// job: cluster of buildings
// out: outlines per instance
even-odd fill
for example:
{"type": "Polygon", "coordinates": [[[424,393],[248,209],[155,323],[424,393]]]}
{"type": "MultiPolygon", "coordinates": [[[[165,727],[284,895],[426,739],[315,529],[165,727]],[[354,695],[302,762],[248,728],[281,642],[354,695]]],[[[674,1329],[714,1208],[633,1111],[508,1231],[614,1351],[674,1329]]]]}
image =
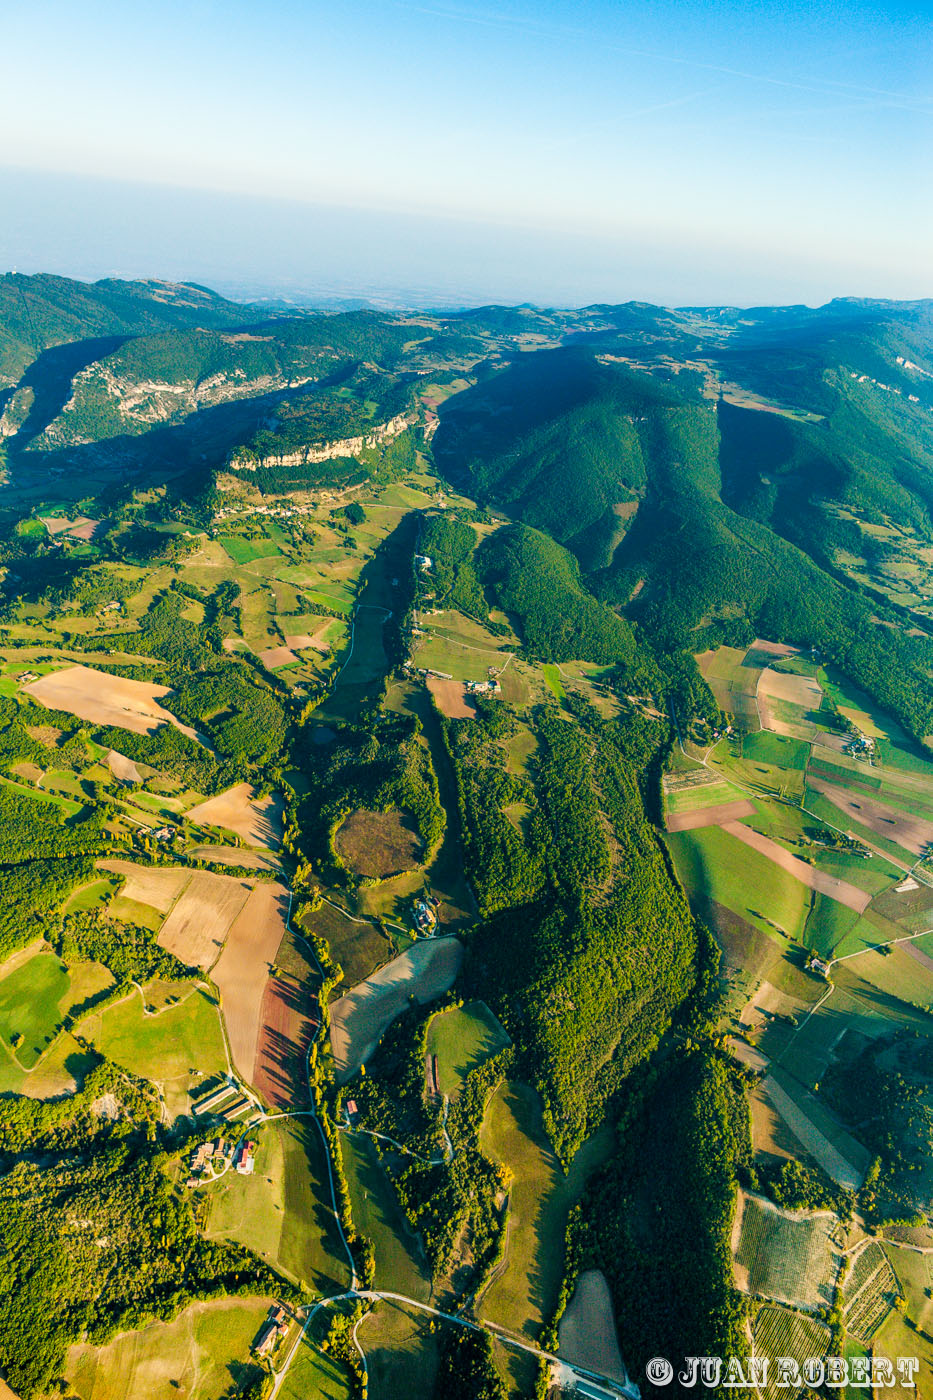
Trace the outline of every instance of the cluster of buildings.
{"type": "Polygon", "coordinates": [[[139,830],[139,834],[156,840],[162,843],[168,842],[173,840],[177,834],[176,828],[172,826],[163,826],[158,828],[142,827],[139,830]]]}
{"type": "Polygon", "coordinates": [[[421,554],[415,554],[415,563],[417,567],[423,570],[430,570],[433,565],[432,557],[421,554]]]}
{"type": "Polygon", "coordinates": [[[501,686],[499,680],[494,677],[490,677],[487,681],[465,681],[465,687],[468,692],[473,694],[486,693],[497,694],[501,693],[501,686]]]}
{"type": "Polygon", "coordinates": [[[254,1344],[254,1352],[261,1357],[269,1355],[274,1350],[280,1339],[286,1335],[292,1317],[281,1304],[273,1304],[270,1308],[267,1320],[263,1324],[254,1344]]]}
{"type": "Polygon", "coordinates": [[[438,901],[431,896],[415,897],[412,912],[413,922],[417,933],[426,934],[433,933],[437,925],[437,913],[438,901]]]}
{"type": "Polygon", "coordinates": [[[191,1189],[198,1185],[207,1172],[209,1164],[213,1175],[213,1162],[219,1159],[222,1163],[229,1159],[231,1148],[224,1138],[220,1138],[215,1141],[210,1141],[199,1144],[192,1152],[189,1163],[190,1173],[186,1186],[191,1189]]]}
{"type": "Polygon", "coordinates": [[[874,753],[875,747],[875,740],[857,730],[847,738],[843,749],[845,753],[857,758],[866,758],[870,761],[874,753]]]}

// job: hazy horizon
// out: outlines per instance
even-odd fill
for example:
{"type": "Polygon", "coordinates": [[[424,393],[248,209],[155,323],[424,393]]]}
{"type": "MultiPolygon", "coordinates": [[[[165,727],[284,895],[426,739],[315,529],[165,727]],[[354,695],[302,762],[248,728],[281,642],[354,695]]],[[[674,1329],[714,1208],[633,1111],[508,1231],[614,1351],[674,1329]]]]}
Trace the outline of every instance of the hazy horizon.
{"type": "Polygon", "coordinates": [[[913,300],[933,290],[933,188],[923,179],[933,112],[933,36],[924,6],[792,1],[777,7],[760,0],[654,0],[502,0],[497,4],[352,0],[338,10],[314,0],[274,0],[260,11],[241,0],[164,0],[144,11],[92,0],[78,8],[58,0],[10,0],[3,19],[9,66],[0,96],[7,166],[0,174],[0,267],[81,276],[163,276],[256,295],[346,297],[442,305],[497,301],[566,304],[637,299],[663,305],[821,303],[841,294],[913,300]]]}

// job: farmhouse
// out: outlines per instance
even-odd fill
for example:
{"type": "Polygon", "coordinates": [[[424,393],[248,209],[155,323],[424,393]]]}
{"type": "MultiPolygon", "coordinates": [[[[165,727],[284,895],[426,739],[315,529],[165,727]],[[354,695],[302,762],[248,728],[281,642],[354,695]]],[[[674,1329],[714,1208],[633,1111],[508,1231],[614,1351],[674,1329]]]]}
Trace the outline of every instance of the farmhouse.
{"type": "Polygon", "coordinates": [[[253,1154],[256,1144],[252,1141],[248,1141],[235,1152],[233,1161],[236,1171],[244,1176],[254,1173],[255,1161],[253,1154]]]}
{"type": "Polygon", "coordinates": [[[414,901],[413,910],[413,919],[417,931],[425,934],[433,931],[437,924],[437,915],[432,903],[425,899],[419,898],[414,901]]]}
{"type": "Polygon", "coordinates": [[[280,1305],[274,1304],[270,1309],[268,1317],[261,1330],[254,1345],[255,1352],[260,1356],[268,1355],[273,1351],[277,1343],[287,1332],[290,1319],[286,1309],[280,1305]]]}

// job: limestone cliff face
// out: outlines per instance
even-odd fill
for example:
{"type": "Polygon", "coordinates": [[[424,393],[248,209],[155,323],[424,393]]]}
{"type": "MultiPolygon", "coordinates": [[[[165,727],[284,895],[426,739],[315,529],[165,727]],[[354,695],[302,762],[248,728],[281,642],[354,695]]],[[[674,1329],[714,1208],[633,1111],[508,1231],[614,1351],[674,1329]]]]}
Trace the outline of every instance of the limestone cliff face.
{"type": "MultiPolygon", "coordinates": [[[[309,445],[287,453],[265,455],[262,460],[266,464],[278,466],[301,466],[341,457],[353,457],[365,450],[377,447],[397,437],[409,427],[414,420],[412,415],[400,414],[376,427],[368,434],[333,441],[317,445],[309,445]]],[[[233,470],[255,470],[257,461],[242,456],[234,456],[229,463],[233,470]]]]}
{"type": "Polygon", "coordinates": [[[35,446],[47,449],[79,444],[122,433],[141,433],[153,427],[178,423],[198,411],[235,400],[255,397],[315,383],[316,375],[290,377],[286,374],[249,375],[240,367],[199,379],[184,379],[174,382],[151,379],[128,379],[117,374],[105,363],[95,363],[75,376],[71,395],[56,418],[35,441],[35,446]]]}

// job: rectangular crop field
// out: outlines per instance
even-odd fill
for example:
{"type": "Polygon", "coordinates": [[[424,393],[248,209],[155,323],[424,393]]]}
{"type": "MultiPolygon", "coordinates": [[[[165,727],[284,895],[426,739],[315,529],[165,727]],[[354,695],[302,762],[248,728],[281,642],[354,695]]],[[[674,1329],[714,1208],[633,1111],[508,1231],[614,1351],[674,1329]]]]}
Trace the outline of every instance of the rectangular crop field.
{"type": "Polygon", "coordinates": [[[278,555],[282,552],[273,541],[267,538],[261,539],[248,539],[242,536],[221,536],[218,541],[235,564],[244,564],[249,563],[256,559],[278,555]]]}
{"type": "Polygon", "coordinates": [[[262,882],[252,890],[228,929],[223,950],[213,969],[212,977],[220,993],[232,1058],[239,1073],[246,1082],[251,1082],[255,1070],[267,976],[286,931],[285,923],[288,906],[288,894],[284,887],[276,883],[262,882]]]}
{"type": "Polygon", "coordinates": [[[770,1360],[768,1385],[758,1391],[763,1400],[782,1400],[794,1392],[778,1385],[777,1358],[784,1356],[794,1358],[800,1365],[809,1357],[823,1357],[826,1353],[830,1338],[829,1329],[812,1318],[783,1308],[765,1307],[756,1316],[753,1337],[753,1351],[755,1356],[766,1357],[770,1360]]]}
{"type": "Polygon", "coordinates": [[[159,936],[159,943],[186,964],[209,969],[218,959],[231,926],[246,902],[250,892],[250,885],[237,879],[205,871],[195,871],[162,927],[159,936]]]}
{"type": "Polygon", "coordinates": [[[740,1192],[737,1205],[736,1241],[734,1248],[737,1284],[744,1291],[787,1303],[813,1307],[828,1305],[832,1303],[832,1285],[836,1270],[836,1259],[831,1237],[836,1218],[826,1213],[798,1216],[781,1210],[762,1198],[740,1192]]]}

